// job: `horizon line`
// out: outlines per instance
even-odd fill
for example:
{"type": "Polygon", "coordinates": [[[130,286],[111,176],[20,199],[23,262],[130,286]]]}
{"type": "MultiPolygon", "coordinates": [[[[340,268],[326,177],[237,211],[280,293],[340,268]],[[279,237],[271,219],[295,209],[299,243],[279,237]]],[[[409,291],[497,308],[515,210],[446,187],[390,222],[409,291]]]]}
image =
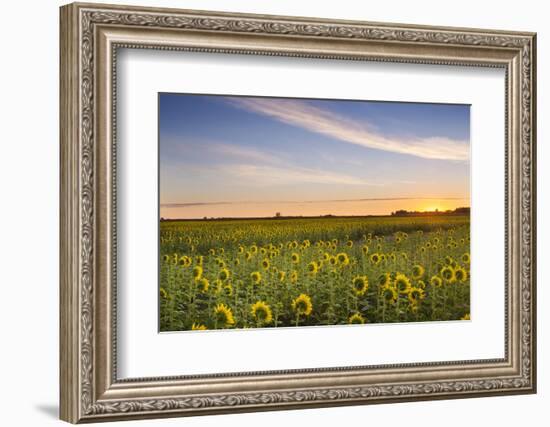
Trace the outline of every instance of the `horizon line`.
{"type": "Polygon", "coordinates": [[[325,214],[319,215],[296,215],[266,216],[234,217],[230,216],[210,217],[169,218],[161,217],[160,216],[159,221],[193,221],[197,220],[201,221],[220,220],[251,220],[274,219],[294,219],[298,218],[305,219],[332,218],[361,218],[384,217],[395,217],[418,216],[428,216],[424,214],[449,215],[465,215],[461,213],[456,213],[457,209],[471,209],[469,205],[452,210],[418,211],[405,211],[412,215],[395,215],[394,213],[399,211],[399,209],[388,214],[384,214],[344,215],[325,214]]]}
{"type": "Polygon", "coordinates": [[[224,205],[245,204],[264,204],[281,203],[296,204],[305,203],[309,204],[320,203],[351,202],[385,201],[414,200],[463,200],[470,199],[470,197],[391,197],[389,198],[371,198],[349,199],[337,199],[319,200],[287,201],[283,200],[265,201],[254,201],[250,200],[238,201],[226,201],[204,202],[184,202],[160,203],[160,207],[169,208],[181,208],[199,206],[224,205]]]}

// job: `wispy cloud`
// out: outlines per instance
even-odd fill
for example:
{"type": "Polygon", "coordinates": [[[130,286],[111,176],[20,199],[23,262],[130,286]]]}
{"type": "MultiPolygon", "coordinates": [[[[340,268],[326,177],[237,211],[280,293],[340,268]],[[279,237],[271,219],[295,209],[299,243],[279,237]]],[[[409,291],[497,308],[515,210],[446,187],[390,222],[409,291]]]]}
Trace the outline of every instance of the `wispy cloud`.
{"type": "Polygon", "coordinates": [[[278,163],[282,160],[279,157],[272,154],[252,147],[248,147],[227,143],[216,143],[208,145],[208,150],[217,154],[234,158],[239,160],[260,162],[265,163],[278,163]]]}
{"type": "Polygon", "coordinates": [[[295,126],[313,132],[331,137],[340,141],[375,149],[416,156],[422,158],[464,161],[469,159],[469,147],[467,142],[443,137],[417,138],[396,138],[386,136],[377,131],[373,124],[358,122],[325,109],[313,106],[304,101],[281,99],[243,98],[236,98],[229,101],[235,106],[276,119],[281,122],[295,126]]]}
{"type": "Polygon", "coordinates": [[[210,155],[214,154],[218,158],[223,157],[223,162],[217,164],[215,168],[194,163],[184,165],[187,171],[191,170],[204,176],[211,174],[231,180],[237,179],[239,183],[245,183],[251,186],[261,186],[299,184],[339,184],[348,185],[379,186],[384,184],[371,182],[362,178],[333,171],[308,168],[291,165],[286,158],[256,148],[236,145],[231,143],[219,142],[214,142],[206,144],[197,144],[196,149],[203,149],[210,155]]]}
{"type": "Polygon", "coordinates": [[[372,183],[357,177],[333,172],[304,168],[263,165],[240,164],[222,166],[219,170],[225,174],[247,180],[248,183],[259,185],[270,185],[303,184],[307,183],[314,184],[333,184],[358,185],[369,186],[382,184],[372,183]]]}

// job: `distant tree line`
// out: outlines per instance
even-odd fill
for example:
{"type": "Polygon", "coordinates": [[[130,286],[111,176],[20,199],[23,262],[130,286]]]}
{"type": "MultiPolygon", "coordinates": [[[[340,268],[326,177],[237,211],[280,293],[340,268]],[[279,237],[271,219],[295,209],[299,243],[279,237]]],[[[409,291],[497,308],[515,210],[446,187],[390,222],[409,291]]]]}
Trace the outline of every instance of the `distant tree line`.
{"type": "Polygon", "coordinates": [[[397,210],[391,213],[391,216],[403,217],[404,216],[423,216],[446,215],[470,215],[470,207],[460,207],[453,210],[440,211],[436,209],[435,211],[417,211],[397,210]]]}

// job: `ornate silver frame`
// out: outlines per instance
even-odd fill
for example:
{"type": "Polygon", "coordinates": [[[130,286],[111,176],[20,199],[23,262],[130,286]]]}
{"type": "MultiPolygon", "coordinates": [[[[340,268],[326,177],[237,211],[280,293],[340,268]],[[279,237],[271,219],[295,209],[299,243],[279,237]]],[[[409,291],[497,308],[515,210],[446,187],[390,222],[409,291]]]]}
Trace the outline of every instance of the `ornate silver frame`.
{"type": "Polygon", "coordinates": [[[482,396],[536,392],[535,285],[536,272],[535,69],[536,35],[531,33],[343,21],[90,4],[73,4],[61,7],[61,34],[60,133],[61,137],[60,350],[61,418],[71,423],[266,410],[482,396]],[[116,379],[116,263],[115,154],[116,52],[119,47],[325,58],[500,67],[506,70],[506,177],[506,332],[504,359],[323,369],[126,380],[116,379]]]}

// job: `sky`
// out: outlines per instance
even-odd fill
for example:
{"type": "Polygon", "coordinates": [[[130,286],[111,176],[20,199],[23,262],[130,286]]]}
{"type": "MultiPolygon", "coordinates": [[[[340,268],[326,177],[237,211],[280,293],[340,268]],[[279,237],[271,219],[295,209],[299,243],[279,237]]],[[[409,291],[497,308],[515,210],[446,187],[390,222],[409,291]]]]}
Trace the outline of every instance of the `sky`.
{"type": "Polygon", "coordinates": [[[279,211],[283,216],[354,215],[386,215],[398,209],[415,210],[443,210],[470,205],[470,109],[468,105],[229,96],[160,93],[159,101],[160,217],[167,218],[240,217],[272,217],[279,211]]]}

